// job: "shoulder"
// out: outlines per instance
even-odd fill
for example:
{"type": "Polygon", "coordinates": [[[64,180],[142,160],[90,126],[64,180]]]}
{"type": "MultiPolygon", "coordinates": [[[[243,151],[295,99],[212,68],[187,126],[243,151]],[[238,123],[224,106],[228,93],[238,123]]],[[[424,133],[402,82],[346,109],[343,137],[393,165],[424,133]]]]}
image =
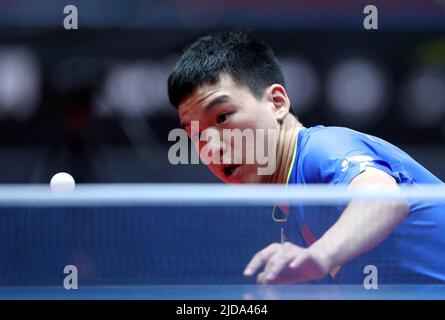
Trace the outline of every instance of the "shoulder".
{"type": "Polygon", "coordinates": [[[317,183],[334,182],[339,180],[338,176],[345,173],[345,169],[349,164],[348,159],[356,160],[367,164],[371,159],[369,156],[368,143],[364,141],[367,140],[367,135],[344,127],[330,127],[316,126],[318,127],[308,128],[303,142],[299,161],[303,180],[308,183],[317,183]]]}
{"type": "Polygon", "coordinates": [[[309,134],[308,138],[316,142],[320,142],[320,140],[331,141],[336,141],[340,138],[357,138],[363,136],[367,136],[360,132],[345,127],[331,126],[326,127],[324,126],[317,126],[307,129],[309,130],[309,134]]]}
{"type": "Polygon", "coordinates": [[[342,156],[353,148],[357,147],[357,145],[361,144],[366,135],[345,127],[332,127],[316,126],[318,127],[309,128],[304,146],[304,153],[308,156],[319,158],[328,157],[334,157],[337,155],[342,156]]]}

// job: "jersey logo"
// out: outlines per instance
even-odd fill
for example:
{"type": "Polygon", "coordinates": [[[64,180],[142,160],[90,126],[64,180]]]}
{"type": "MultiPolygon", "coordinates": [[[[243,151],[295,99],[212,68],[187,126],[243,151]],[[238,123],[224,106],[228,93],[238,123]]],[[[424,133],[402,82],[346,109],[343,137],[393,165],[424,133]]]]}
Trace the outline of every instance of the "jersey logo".
{"type": "Polygon", "coordinates": [[[354,156],[345,158],[342,162],[341,167],[341,171],[343,172],[347,170],[351,162],[360,164],[359,165],[361,170],[365,168],[370,165],[373,160],[374,159],[369,156],[365,155],[360,155],[358,156],[354,156]]]}

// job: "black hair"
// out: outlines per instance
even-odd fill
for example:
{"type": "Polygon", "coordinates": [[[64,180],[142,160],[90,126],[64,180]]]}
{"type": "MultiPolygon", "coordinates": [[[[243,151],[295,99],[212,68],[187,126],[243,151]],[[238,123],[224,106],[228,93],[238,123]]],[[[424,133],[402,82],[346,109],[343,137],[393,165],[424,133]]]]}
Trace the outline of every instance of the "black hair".
{"type": "Polygon", "coordinates": [[[226,31],[206,36],[200,38],[185,50],[168,79],[168,95],[171,104],[177,108],[179,104],[189,97],[199,86],[216,84],[223,74],[229,75],[234,81],[246,86],[257,99],[261,98],[266,88],[273,84],[285,85],[284,77],[277,60],[271,48],[248,32],[242,31],[226,31]]]}

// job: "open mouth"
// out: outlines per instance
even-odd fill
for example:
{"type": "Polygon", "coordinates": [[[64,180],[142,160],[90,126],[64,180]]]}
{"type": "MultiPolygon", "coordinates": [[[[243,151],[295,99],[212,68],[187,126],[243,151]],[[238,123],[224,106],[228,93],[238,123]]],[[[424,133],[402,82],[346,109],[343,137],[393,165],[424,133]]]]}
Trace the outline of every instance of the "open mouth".
{"type": "Polygon", "coordinates": [[[228,165],[223,168],[224,175],[227,177],[229,177],[233,174],[236,169],[240,167],[240,165],[228,165]]]}

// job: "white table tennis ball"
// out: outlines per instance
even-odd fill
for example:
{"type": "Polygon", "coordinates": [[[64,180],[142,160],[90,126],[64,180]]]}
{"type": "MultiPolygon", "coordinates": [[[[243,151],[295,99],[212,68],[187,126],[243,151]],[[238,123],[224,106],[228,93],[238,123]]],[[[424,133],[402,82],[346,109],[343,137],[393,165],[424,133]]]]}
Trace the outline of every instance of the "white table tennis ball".
{"type": "Polygon", "coordinates": [[[51,178],[50,185],[52,192],[59,193],[66,193],[74,191],[75,187],[75,181],[73,177],[69,174],[64,172],[61,172],[56,174],[51,178]]]}

